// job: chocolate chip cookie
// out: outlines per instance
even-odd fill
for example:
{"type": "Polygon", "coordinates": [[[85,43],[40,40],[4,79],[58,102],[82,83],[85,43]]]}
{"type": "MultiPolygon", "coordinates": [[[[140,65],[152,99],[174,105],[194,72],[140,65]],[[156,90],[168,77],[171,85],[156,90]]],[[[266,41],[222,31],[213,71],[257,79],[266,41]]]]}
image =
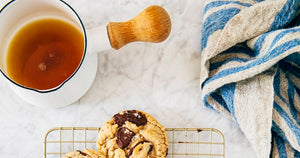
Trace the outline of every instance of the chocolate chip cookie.
{"type": "Polygon", "coordinates": [[[163,126],[155,119],[150,115],[144,112],[136,110],[127,110],[114,115],[113,118],[106,122],[102,127],[99,133],[97,142],[97,146],[98,150],[102,153],[108,158],[164,158],[167,156],[168,144],[168,140],[167,135],[163,126]]]}
{"type": "Polygon", "coordinates": [[[87,149],[83,151],[79,150],[78,150],[68,153],[63,157],[61,158],[105,158],[105,156],[104,156],[97,151],[91,150],[92,149],[87,149]]]}

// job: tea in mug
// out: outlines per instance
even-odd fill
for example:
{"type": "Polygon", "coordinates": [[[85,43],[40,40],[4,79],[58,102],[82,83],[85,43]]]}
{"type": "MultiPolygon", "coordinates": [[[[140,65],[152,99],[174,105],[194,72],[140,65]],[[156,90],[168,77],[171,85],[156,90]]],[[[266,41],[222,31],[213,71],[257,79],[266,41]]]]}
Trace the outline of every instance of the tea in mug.
{"type": "Polygon", "coordinates": [[[50,18],[41,19],[30,22],[19,29],[13,37],[9,44],[6,61],[6,67],[9,77],[14,81],[23,86],[40,90],[50,89],[58,86],[72,75],[80,64],[84,53],[84,37],[81,31],[75,26],[67,22],[60,19],[50,18]]]}

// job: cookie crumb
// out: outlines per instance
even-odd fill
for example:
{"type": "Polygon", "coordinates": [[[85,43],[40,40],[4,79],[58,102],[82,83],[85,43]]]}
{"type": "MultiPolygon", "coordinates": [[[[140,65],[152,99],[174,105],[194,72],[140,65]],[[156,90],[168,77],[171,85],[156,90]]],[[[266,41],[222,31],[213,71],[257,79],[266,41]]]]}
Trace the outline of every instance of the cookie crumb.
{"type": "Polygon", "coordinates": [[[39,63],[38,67],[40,71],[46,71],[47,69],[47,67],[45,63],[44,62],[40,62],[42,63],[39,63]]]}
{"type": "Polygon", "coordinates": [[[52,53],[49,53],[49,57],[52,58],[55,56],[54,53],[50,52],[52,53]]]}

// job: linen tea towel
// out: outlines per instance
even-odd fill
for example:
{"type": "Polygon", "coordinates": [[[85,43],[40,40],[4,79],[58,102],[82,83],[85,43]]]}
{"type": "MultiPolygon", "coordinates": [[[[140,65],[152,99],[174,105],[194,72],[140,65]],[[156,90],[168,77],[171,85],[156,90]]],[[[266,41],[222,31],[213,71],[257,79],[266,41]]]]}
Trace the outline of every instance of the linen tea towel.
{"type": "Polygon", "coordinates": [[[261,158],[276,157],[285,158],[296,157],[300,158],[300,52],[300,0],[235,0],[231,1],[221,0],[207,0],[204,12],[201,45],[201,72],[200,79],[202,90],[202,99],[206,107],[210,108],[220,113],[237,122],[240,128],[248,139],[255,151],[257,156],[261,158]]]}

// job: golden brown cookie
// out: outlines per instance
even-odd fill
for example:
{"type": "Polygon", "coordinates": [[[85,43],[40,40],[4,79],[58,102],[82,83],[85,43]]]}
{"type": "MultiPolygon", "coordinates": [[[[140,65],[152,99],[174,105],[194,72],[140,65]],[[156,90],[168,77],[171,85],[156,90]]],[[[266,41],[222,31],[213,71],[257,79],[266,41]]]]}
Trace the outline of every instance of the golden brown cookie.
{"type": "Polygon", "coordinates": [[[61,158],[105,158],[105,156],[104,156],[97,151],[96,151],[89,149],[85,149],[84,151],[78,150],[68,153],[63,157],[61,158]]]}
{"type": "Polygon", "coordinates": [[[168,140],[167,135],[163,126],[155,119],[150,115],[144,112],[136,110],[127,110],[114,115],[113,118],[106,122],[102,127],[99,133],[97,143],[97,147],[99,151],[104,154],[108,158],[164,158],[167,156],[168,144],[168,140]]]}

